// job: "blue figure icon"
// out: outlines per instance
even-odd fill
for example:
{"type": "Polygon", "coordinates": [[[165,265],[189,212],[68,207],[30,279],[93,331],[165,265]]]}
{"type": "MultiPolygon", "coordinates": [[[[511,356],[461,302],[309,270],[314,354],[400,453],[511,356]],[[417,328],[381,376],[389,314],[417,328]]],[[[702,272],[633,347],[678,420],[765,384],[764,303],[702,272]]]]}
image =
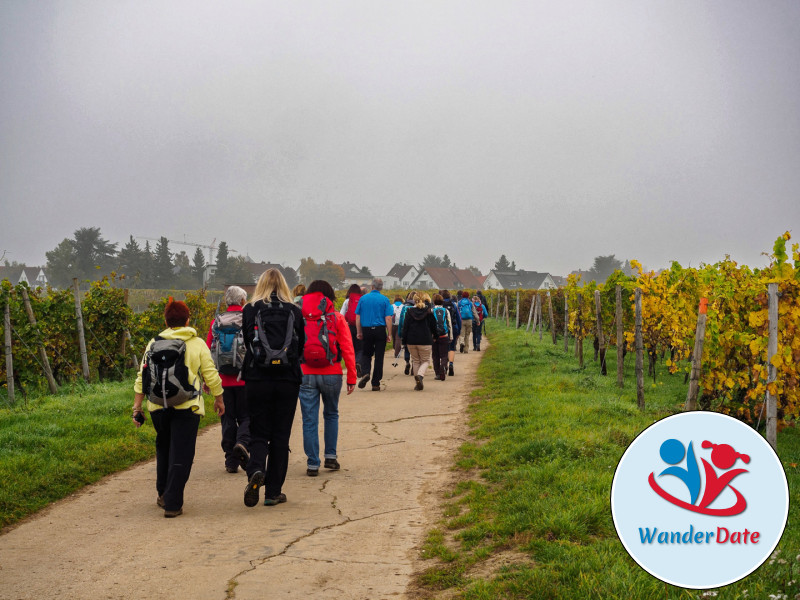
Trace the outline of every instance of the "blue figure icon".
{"type": "Polygon", "coordinates": [[[699,495],[701,486],[700,473],[691,441],[688,447],[688,453],[685,449],[683,443],[675,439],[668,439],[661,444],[660,451],[660,456],[667,464],[676,465],[682,461],[685,453],[687,467],[683,468],[676,466],[672,466],[661,472],[659,476],[668,475],[676,476],[684,482],[688,489],[690,494],[690,503],[694,505],[699,495]]]}

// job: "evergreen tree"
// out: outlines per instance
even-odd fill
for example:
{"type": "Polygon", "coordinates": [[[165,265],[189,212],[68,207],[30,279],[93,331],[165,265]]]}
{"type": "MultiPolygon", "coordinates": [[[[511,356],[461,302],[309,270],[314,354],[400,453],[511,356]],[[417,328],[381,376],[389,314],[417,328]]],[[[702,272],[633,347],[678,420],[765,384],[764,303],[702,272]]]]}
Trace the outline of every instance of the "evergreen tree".
{"type": "Polygon", "coordinates": [[[144,252],[135,240],[133,236],[129,236],[129,240],[121,250],[117,256],[117,272],[126,276],[135,282],[141,278],[143,258],[144,252]]]}
{"type": "Polygon", "coordinates": [[[173,282],[173,270],[172,255],[169,250],[169,243],[167,238],[162,236],[157,243],[154,253],[153,262],[153,282],[157,288],[167,288],[172,286],[173,282]]]}
{"type": "Polygon", "coordinates": [[[206,263],[203,253],[200,247],[197,247],[193,257],[192,273],[194,277],[196,284],[201,287],[204,285],[204,275],[206,263]]]}
{"type": "Polygon", "coordinates": [[[97,280],[110,271],[113,267],[117,244],[113,244],[101,237],[99,228],[95,227],[80,228],[75,231],[73,245],[75,252],[75,266],[79,278],[97,280]]]}
{"type": "Polygon", "coordinates": [[[429,254],[424,257],[421,266],[422,268],[431,267],[436,268],[440,267],[444,267],[444,259],[437,255],[429,254]]]}
{"type": "Polygon", "coordinates": [[[446,253],[442,258],[441,266],[444,267],[455,267],[455,265],[450,263],[452,262],[446,253]]]}
{"type": "Polygon", "coordinates": [[[502,254],[500,258],[495,262],[494,269],[498,271],[510,271],[512,266],[508,260],[505,254],[502,254]]]}
{"type": "Polygon", "coordinates": [[[46,273],[51,285],[64,288],[69,286],[73,276],[78,276],[75,267],[75,251],[73,243],[70,239],[66,238],[52,250],[45,253],[47,258],[46,273]]]}
{"type": "Polygon", "coordinates": [[[616,259],[614,254],[606,256],[599,256],[595,257],[593,267],[589,270],[590,277],[598,283],[603,283],[616,269],[621,269],[623,265],[622,261],[616,259]]]}
{"type": "Polygon", "coordinates": [[[224,285],[230,277],[229,251],[227,243],[225,241],[221,241],[218,247],[216,261],[215,280],[218,287],[224,285]]]}

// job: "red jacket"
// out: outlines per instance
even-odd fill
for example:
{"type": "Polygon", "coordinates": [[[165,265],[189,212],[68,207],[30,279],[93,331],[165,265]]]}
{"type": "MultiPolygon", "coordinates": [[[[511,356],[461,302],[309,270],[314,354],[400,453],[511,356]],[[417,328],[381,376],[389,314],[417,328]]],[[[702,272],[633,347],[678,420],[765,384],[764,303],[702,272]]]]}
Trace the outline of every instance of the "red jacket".
{"type": "MultiPolygon", "coordinates": [[[[347,384],[352,385],[356,384],[357,378],[354,349],[350,329],[343,315],[336,311],[336,330],[337,340],[347,371],[347,384]]],[[[305,364],[301,364],[303,374],[308,374],[339,375],[343,374],[341,360],[329,366],[322,368],[312,368],[305,364]]]]}
{"type": "MultiPolygon", "coordinates": [[[[242,380],[237,380],[237,375],[220,374],[223,388],[226,387],[245,386],[245,382],[242,380]]],[[[212,320],[206,342],[208,347],[211,348],[213,337],[213,327],[214,321],[212,320]]],[[[226,313],[227,312],[242,312],[242,306],[236,305],[228,306],[226,313]]]]}

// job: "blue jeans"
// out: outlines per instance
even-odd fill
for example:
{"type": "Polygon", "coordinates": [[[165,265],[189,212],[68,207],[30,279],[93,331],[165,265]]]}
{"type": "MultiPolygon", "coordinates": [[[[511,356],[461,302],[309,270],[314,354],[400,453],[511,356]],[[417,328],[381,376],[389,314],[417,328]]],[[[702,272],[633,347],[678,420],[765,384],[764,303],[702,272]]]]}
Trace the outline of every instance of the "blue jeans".
{"type": "Polygon", "coordinates": [[[337,458],[338,420],[338,405],[343,379],[343,375],[303,375],[299,396],[303,425],[303,438],[304,450],[307,457],[307,467],[311,469],[319,469],[320,465],[319,450],[319,406],[321,397],[323,406],[324,434],[324,458],[337,458]]]}

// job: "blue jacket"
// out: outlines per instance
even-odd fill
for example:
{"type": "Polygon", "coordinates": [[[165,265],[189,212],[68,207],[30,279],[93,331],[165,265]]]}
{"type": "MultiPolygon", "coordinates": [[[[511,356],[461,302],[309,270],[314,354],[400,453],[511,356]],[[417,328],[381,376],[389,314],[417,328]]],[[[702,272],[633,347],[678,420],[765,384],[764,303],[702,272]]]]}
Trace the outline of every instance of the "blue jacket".
{"type": "Polygon", "coordinates": [[[443,305],[450,311],[453,328],[453,338],[457,338],[460,333],[462,328],[462,323],[458,308],[451,298],[443,300],[443,305]]]}

